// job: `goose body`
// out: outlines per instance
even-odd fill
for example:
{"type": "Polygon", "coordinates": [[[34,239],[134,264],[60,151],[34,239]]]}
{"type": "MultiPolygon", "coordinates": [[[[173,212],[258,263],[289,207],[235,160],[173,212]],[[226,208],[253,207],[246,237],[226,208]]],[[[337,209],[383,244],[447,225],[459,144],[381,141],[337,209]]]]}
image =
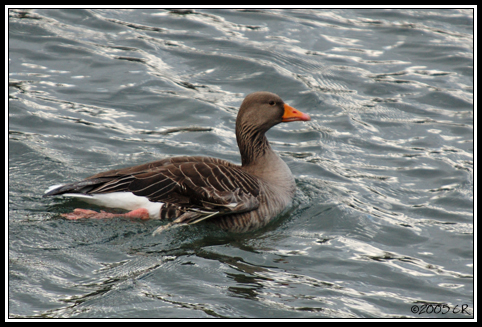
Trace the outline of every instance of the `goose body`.
{"type": "MultiPolygon", "coordinates": [[[[100,206],[132,210],[129,216],[136,216],[140,218],[173,219],[171,222],[158,228],[157,233],[170,227],[193,224],[205,220],[211,221],[226,231],[243,232],[262,227],[284,210],[291,202],[295,192],[295,182],[290,170],[286,164],[271,148],[265,134],[274,125],[283,122],[311,120],[309,116],[284,103],[278,95],[267,92],[257,92],[248,95],[244,100],[239,110],[236,122],[236,136],[241,156],[242,165],[237,165],[221,159],[199,156],[188,156],[174,157],[132,167],[102,172],[75,183],[54,186],[48,189],[44,196],[60,195],[74,197],[100,206]]],[[[68,219],[89,218],[106,218],[115,216],[103,211],[99,213],[90,210],[76,209],[74,213],[62,215],[68,219]]]]}

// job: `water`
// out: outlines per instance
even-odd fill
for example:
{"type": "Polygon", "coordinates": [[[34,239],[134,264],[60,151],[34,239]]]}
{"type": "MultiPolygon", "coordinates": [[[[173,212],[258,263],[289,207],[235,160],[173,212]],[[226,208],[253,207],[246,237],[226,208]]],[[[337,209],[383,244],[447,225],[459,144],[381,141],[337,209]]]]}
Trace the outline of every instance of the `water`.
{"type": "Polygon", "coordinates": [[[474,318],[474,204],[473,11],[469,9],[343,10],[224,10],[18,9],[9,11],[9,180],[8,231],[9,249],[8,301],[9,318],[365,318],[474,318]],[[265,228],[246,234],[227,234],[208,224],[172,230],[154,237],[150,235],[160,222],[123,219],[68,221],[58,215],[86,204],[61,198],[41,198],[46,187],[83,178],[100,171],[128,166],[176,155],[208,155],[240,163],[233,129],[237,110],[245,95],[261,89],[277,93],[290,105],[312,116],[312,122],[277,125],[268,134],[271,143],[289,165],[299,186],[292,209],[265,228]]]}

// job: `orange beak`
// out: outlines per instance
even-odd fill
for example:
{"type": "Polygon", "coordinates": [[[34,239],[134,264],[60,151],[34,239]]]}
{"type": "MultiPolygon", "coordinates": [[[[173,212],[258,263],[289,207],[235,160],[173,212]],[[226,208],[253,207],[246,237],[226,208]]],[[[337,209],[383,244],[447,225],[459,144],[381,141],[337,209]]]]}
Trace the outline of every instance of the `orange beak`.
{"type": "Polygon", "coordinates": [[[310,116],[306,114],[301,112],[294,108],[286,104],[284,104],[284,114],[282,117],[282,122],[301,121],[307,121],[311,120],[310,116]]]}

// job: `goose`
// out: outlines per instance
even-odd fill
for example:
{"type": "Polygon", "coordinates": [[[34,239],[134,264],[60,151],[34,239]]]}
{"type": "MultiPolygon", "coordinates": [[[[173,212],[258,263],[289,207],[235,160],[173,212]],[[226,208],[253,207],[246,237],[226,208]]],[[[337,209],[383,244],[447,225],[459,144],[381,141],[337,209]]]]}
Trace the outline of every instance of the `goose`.
{"type": "Polygon", "coordinates": [[[291,204],[296,189],[295,180],[288,166],[271,147],[265,135],[270,128],[280,123],[311,120],[310,116],[286,104],[278,95],[268,92],[256,92],[247,95],[243,101],[238,112],[235,129],[237,142],[241,157],[241,166],[218,158],[202,156],[188,156],[172,157],[131,167],[111,170],[99,173],[77,182],[52,186],[45,192],[44,197],[60,195],[76,198],[103,207],[126,209],[128,213],[110,213],[102,210],[99,212],[86,209],[76,209],[71,213],[61,215],[68,219],[94,218],[99,219],[123,216],[144,219],[171,219],[169,223],[161,226],[154,231],[154,235],[169,228],[195,224],[208,219],[224,230],[232,232],[247,232],[265,226],[291,204]]]}

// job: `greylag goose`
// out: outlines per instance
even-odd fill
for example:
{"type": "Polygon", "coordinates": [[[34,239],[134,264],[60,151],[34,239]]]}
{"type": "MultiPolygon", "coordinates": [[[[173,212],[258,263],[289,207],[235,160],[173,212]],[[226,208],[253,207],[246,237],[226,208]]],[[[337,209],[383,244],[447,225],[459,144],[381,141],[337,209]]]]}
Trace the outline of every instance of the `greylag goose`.
{"type": "Polygon", "coordinates": [[[279,214],[290,204],[295,192],[295,182],[290,170],[286,164],[272,149],[265,135],[270,128],[282,122],[309,121],[309,116],[284,103],[278,95],[267,92],[256,92],[246,96],[240,107],[236,121],[236,137],[241,157],[242,166],[220,159],[200,156],[190,156],[174,157],[132,167],[102,172],[75,183],[53,186],[46,191],[44,196],[64,195],[78,198],[87,202],[106,207],[132,210],[124,214],[78,209],[71,213],[61,215],[68,219],[93,218],[106,218],[122,216],[142,218],[173,219],[173,221],[156,229],[154,234],[174,226],[190,225],[208,219],[223,229],[232,232],[244,232],[262,227],[279,214]]]}

